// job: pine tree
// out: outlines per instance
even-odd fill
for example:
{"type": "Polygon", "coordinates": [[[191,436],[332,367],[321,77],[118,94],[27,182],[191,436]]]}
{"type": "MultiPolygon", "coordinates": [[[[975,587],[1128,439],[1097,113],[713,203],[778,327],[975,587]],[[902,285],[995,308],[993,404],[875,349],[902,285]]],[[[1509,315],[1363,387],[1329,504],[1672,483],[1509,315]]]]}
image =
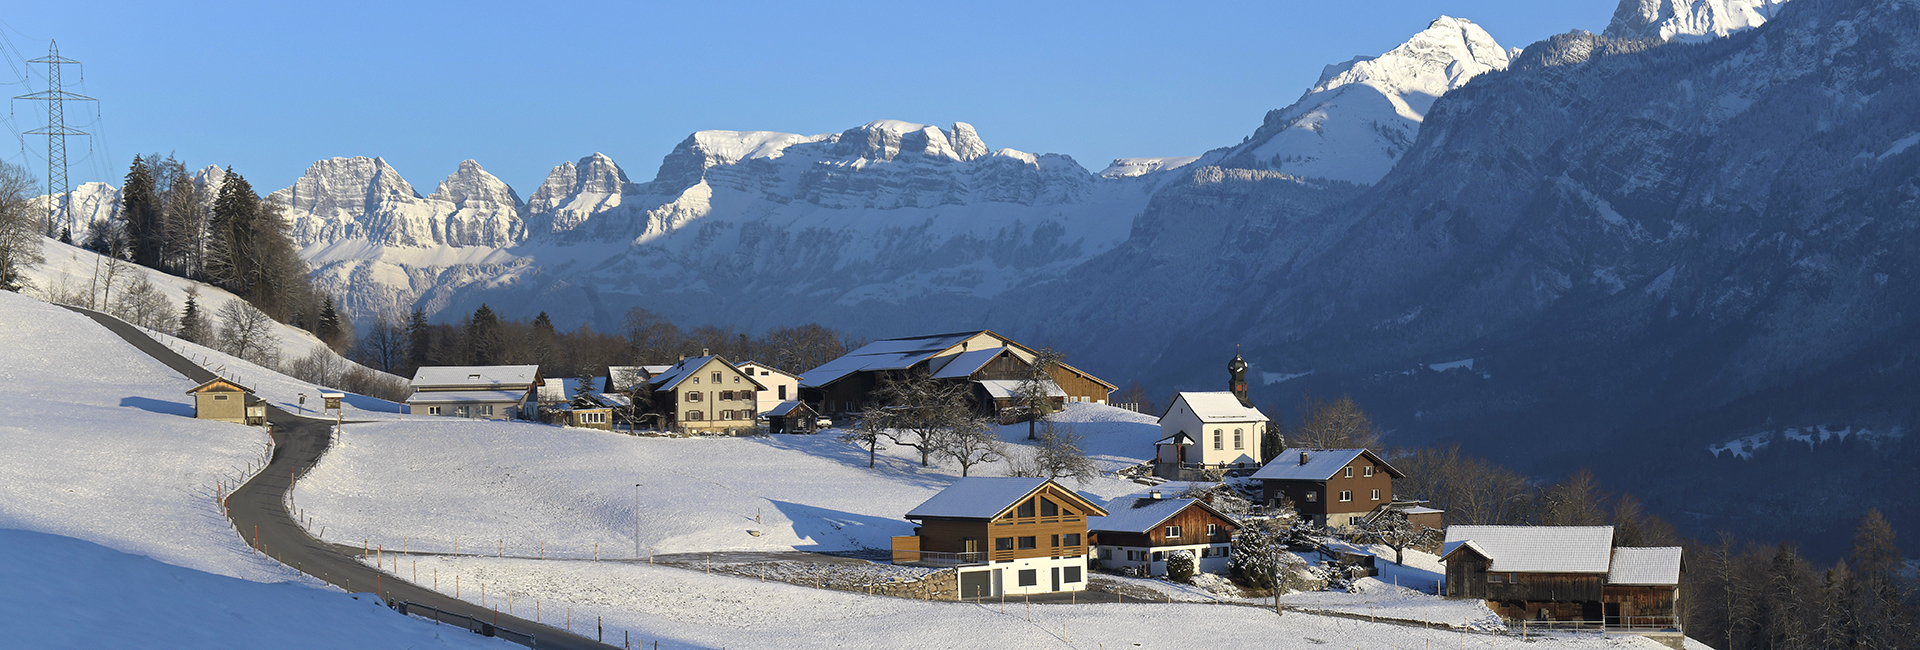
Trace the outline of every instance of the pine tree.
{"type": "Polygon", "coordinates": [[[197,291],[190,289],[187,295],[177,334],[178,338],[193,343],[204,345],[209,343],[210,328],[197,303],[197,291]]]}
{"type": "Polygon", "coordinates": [[[492,365],[498,361],[500,349],[499,340],[500,323],[497,314],[487,305],[483,303],[474,312],[468,327],[467,337],[469,342],[471,359],[475,365],[492,365]]]}
{"type": "Polygon", "coordinates": [[[254,248],[252,223],[258,208],[258,199],[245,179],[230,167],[226,171],[225,180],[215,200],[212,216],[209,223],[207,272],[210,280],[216,285],[243,296],[248,295],[247,280],[252,277],[254,248]]]}
{"type": "Polygon", "coordinates": [[[317,320],[314,334],[324,342],[337,348],[341,333],[341,325],[339,317],[335,309],[333,298],[328,294],[324,299],[324,303],[317,320]]]}
{"type": "Polygon", "coordinates": [[[407,338],[407,358],[411,366],[416,368],[427,365],[429,355],[431,348],[431,330],[423,311],[417,308],[412,311],[406,328],[407,338]]]}
{"type": "Polygon", "coordinates": [[[128,251],[134,263],[153,268],[159,268],[163,238],[160,202],[155,190],[155,182],[150,162],[136,155],[125,178],[121,194],[121,209],[119,214],[128,251]]]}

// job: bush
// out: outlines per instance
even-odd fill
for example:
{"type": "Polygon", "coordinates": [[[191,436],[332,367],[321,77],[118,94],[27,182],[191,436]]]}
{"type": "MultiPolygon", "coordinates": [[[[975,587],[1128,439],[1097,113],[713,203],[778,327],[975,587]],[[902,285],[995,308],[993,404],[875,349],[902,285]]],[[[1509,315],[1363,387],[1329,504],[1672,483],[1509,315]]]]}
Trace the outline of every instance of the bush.
{"type": "Polygon", "coordinates": [[[1196,565],[1193,553],[1187,550],[1178,550],[1169,553],[1166,562],[1166,577],[1171,581],[1179,583],[1186,583],[1191,581],[1196,571],[1196,565]]]}

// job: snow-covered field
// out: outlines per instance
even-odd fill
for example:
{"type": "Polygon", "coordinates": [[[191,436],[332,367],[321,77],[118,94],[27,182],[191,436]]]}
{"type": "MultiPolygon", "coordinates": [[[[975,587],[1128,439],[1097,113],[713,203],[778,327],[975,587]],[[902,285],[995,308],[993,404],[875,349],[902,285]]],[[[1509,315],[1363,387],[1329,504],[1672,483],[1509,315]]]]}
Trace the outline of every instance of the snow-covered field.
{"type": "MultiPolygon", "coordinates": [[[[602,557],[633,557],[637,524],[640,552],[756,551],[886,549],[892,536],[911,534],[912,524],[901,516],[957,478],[958,467],[919,467],[917,454],[907,447],[881,450],[876,468],[867,468],[867,453],[825,432],[810,436],[655,438],[527,423],[428,418],[350,425],[342,432],[346,445],[329,453],[296,487],[294,498],[331,541],[450,551],[457,538],[463,552],[478,550],[524,556],[592,557],[597,544],[602,557]]],[[[1098,405],[1076,405],[1056,417],[1085,438],[1087,449],[1107,471],[1136,463],[1158,435],[1150,417],[1098,405]]],[[[1141,486],[1105,477],[1077,488],[1107,497],[1130,493],[1141,486]]],[[[1019,453],[1027,453],[1024,425],[1001,429],[1019,453]]],[[[973,467],[973,475],[1006,475],[1004,462],[973,467]]]]}
{"type": "Polygon", "coordinates": [[[501,642],[462,633],[436,639],[450,629],[394,616],[379,605],[355,600],[251,551],[233,531],[215,503],[216,482],[230,485],[259,460],[268,441],[263,429],[194,419],[187,389],[195,385],[79,314],[14,293],[0,292],[0,405],[0,541],[0,609],[7,624],[0,646],[43,648],[145,647],[150,648],[262,647],[285,648],[396,647],[500,648],[501,642]]]}

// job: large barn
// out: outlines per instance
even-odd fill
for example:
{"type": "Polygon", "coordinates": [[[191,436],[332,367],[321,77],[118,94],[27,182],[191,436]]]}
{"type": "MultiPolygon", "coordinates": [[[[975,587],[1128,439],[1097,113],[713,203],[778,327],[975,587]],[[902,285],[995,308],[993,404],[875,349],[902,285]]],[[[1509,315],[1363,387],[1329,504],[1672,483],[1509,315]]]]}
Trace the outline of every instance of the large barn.
{"type": "MultiPolygon", "coordinates": [[[[989,330],[879,340],[868,344],[802,374],[800,396],[822,414],[854,413],[875,402],[874,394],[884,376],[925,371],[933,379],[970,382],[974,386],[976,400],[984,410],[993,411],[1011,405],[1008,387],[1024,378],[1038,352],[989,330]]],[[[1052,370],[1052,386],[1047,387],[1058,405],[1070,402],[1106,403],[1116,386],[1062,362],[1052,370]]]]}

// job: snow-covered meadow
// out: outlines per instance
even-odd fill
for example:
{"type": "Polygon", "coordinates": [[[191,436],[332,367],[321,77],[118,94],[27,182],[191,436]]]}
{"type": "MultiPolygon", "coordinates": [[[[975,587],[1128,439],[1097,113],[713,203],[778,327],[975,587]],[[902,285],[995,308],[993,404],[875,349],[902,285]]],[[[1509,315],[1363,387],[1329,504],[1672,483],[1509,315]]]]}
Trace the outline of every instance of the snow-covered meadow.
{"type": "Polygon", "coordinates": [[[3,646],[43,648],[146,647],[150,648],[259,647],[289,648],[388,647],[500,648],[501,642],[394,616],[380,605],[354,599],[250,551],[223,516],[215,499],[217,484],[231,485],[259,462],[269,440],[262,428],[194,419],[187,390],[196,384],[147,356],[82,315],[11,292],[0,292],[0,395],[0,515],[0,611],[8,621],[3,646]]]}

